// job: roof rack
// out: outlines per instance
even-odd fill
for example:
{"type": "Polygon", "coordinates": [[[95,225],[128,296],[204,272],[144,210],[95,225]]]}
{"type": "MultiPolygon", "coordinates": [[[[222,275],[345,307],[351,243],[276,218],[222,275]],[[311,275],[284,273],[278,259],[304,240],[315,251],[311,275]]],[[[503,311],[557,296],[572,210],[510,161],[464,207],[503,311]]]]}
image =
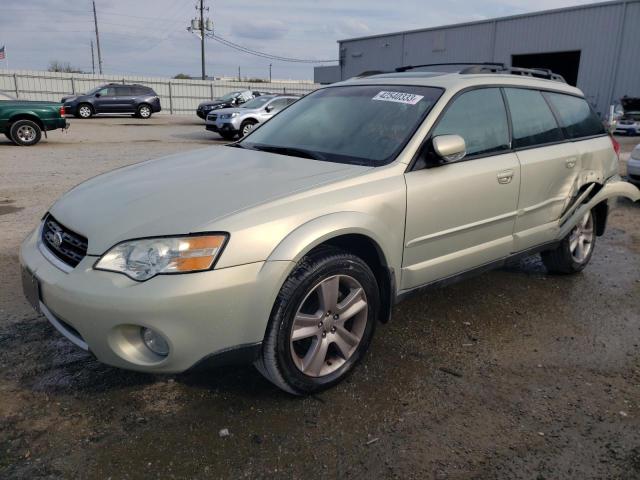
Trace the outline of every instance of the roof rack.
{"type": "Polygon", "coordinates": [[[411,65],[403,66],[395,68],[395,72],[405,72],[413,69],[420,68],[428,67],[445,66],[460,66],[489,67],[499,67],[503,68],[506,66],[502,63],[486,62],[482,63],[474,62],[449,62],[447,63],[438,63],[415,65],[411,65]]]}
{"type": "Polygon", "coordinates": [[[461,74],[481,74],[486,73],[509,74],[533,77],[551,80],[560,82],[567,83],[563,76],[555,73],[548,69],[542,68],[531,68],[511,67],[507,67],[502,64],[493,66],[489,64],[477,64],[458,72],[461,74]]]}

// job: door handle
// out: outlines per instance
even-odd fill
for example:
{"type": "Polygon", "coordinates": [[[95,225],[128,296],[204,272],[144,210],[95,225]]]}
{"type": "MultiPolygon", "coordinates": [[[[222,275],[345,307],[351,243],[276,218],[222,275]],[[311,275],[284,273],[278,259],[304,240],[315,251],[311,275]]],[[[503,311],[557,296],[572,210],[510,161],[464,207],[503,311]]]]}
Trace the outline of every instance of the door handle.
{"type": "Polygon", "coordinates": [[[514,174],[513,170],[504,170],[506,171],[498,172],[497,177],[498,183],[503,184],[508,184],[512,181],[514,174]]]}
{"type": "Polygon", "coordinates": [[[566,159],[565,163],[567,168],[570,169],[575,167],[577,162],[576,158],[568,158],[570,159],[566,159]]]}

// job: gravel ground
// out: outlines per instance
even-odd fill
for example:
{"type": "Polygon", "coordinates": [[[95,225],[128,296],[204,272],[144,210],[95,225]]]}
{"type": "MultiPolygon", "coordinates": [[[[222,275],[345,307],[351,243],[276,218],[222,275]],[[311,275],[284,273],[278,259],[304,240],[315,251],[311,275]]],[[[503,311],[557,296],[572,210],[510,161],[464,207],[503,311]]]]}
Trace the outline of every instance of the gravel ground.
{"type": "MultiPolygon", "coordinates": [[[[64,339],[21,298],[17,256],[18,244],[54,200],[72,186],[89,177],[114,168],[171,153],[223,143],[194,119],[156,115],[149,122],[126,118],[100,118],[73,122],[69,133],[53,132],[38,147],[20,148],[0,140],[0,478],[403,478],[640,479],[640,205],[626,202],[612,215],[606,236],[599,238],[592,264],[581,274],[570,277],[548,276],[537,256],[485,275],[411,299],[395,308],[393,322],[379,327],[368,357],[348,381],[318,396],[294,399],[266,382],[252,367],[222,369],[172,377],[152,376],[118,370],[99,364],[64,339]]],[[[625,156],[640,139],[622,139],[625,156]]]]}

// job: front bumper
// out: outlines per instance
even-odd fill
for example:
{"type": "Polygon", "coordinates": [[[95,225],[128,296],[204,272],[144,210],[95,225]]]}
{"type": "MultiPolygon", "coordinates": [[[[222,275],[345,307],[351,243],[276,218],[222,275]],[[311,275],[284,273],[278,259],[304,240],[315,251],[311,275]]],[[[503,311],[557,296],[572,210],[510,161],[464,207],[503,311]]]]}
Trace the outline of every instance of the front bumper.
{"type": "Polygon", "coordinates": [[[262,341],[275,298],[291,267],[291,262],[261,262],[204,272],[179,275],[161,275],[142,283],[136,282],[121,274],[92,270],[97,257],[87,256],[70,272],[63,271],[46,258],[46,249],[39,241],[39,230],[35,230],[24,242],[20,250],[20,264],[38,280],[40,309],[58,330],[79,346],[90,350],[101,362],[125,369],[161,373],[177,373],[187,370],[204,359],[219,353],[258,344],[262,341]],[[140,327],[151,328],[162,334],[169,343],[170,353],[164,358],[152,353],[140,340],[140,327]]]}
{"type": "Polygon", "coordinates": [[[631,135],[640,133],[640,125],[638,124],[629,124],[625,125],[621,124],[617,124],[614,132],[615,134],[624,135],[631,135]]]}

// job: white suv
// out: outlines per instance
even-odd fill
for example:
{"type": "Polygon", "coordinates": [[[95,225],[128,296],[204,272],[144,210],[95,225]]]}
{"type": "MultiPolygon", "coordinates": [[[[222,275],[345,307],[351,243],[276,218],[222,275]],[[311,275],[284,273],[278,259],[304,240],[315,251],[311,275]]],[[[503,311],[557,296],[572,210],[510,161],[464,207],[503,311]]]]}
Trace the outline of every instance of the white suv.
{"type": "Polygon", "coordinates": [[[123,368],[160,373],[181,372],[201,362],[251,361],[273,383],[294,394],[312,393],[335,384],[349,374],[368,349],[376,324],[388,321],[394,303],[414,292],[504,264],[510,258],[540,252],[550,272],[577,273],[587,266],[616,196],[639,200],[640,191],[619,177],[616,145],[579,90],[557,80],[512,75],[512,70],[481,67],[456,74],[396,73],[353,80],[325,87],[300,99],[236,143],[145,162],[92,178],[63,195],[20,248],[25,294],[62,334],[104,362],[123,368]]]}

